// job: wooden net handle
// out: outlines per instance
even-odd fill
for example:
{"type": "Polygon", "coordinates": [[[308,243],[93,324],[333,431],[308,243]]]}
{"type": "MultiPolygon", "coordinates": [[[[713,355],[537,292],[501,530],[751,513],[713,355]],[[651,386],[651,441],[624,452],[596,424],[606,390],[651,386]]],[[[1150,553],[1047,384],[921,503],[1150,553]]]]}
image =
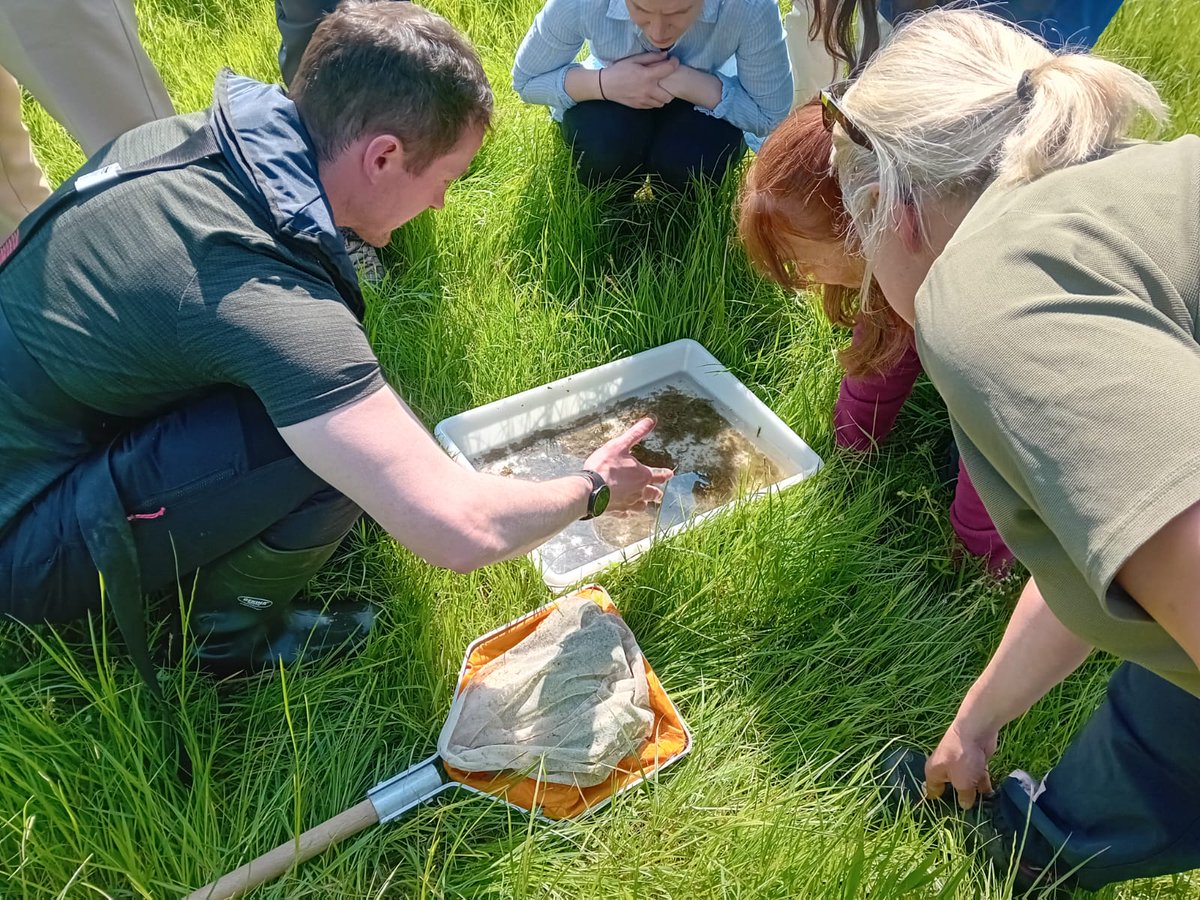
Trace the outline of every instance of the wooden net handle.
{"type": "Polygon", "coordinates": [[[248,890],[280,876],[289,869],[322,852],[334,844],[378,822],[378,814],[371,800],[367,799],[306,831],[297,839],[288,841],[189,895],[185,900],[232,900],[248,890]]]}

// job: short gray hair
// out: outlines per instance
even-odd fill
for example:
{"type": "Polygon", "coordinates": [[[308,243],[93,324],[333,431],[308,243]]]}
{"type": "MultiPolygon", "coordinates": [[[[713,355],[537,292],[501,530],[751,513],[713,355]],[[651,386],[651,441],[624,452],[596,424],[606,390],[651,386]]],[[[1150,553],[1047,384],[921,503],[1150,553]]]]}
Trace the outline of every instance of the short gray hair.
{"type": "Polygon", "coordinates": [[[1120,65],[1085,53],[1053,52],[1033,36],[996,17],[971,9],[931,10],[902,26],[872,59],[841,101],[847,117],[871,139],[872,151],[852,143],[840,129],[834,129],[834,159],[846,204],[869,256],[903,204],[912,201],[920,212],[930,201],[977,196],[991,182],[1014,184],[1031,181],[1046,173],[1100,156],[1123,144],[1142,112],[1161,121],[1167,112],[1155,88],[1145,78],[1120,65]]]}

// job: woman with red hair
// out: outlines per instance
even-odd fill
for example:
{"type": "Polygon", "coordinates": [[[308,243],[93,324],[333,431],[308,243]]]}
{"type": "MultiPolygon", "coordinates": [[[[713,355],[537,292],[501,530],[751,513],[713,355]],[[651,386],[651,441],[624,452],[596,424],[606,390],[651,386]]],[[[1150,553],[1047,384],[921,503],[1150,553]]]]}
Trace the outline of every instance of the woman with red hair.
{"type": "MultiPolygon", "coordinates": [[[[800,290],[814,284],[822,286],[823,310],[833,324],[854,328],[851,343],[838,357],[846,371],[834,411],[835,441],[840,446],[866,452],[886,439],[921,370],[910,327],[893,312],[873,280],[864,299],[859,300],[865,266],[857,249],[838,183],[830,167],[831,135],[824,125],[820,104],[815,100],[794,110],[767,140],[747,173],[739,203],[738,228],[750,259],[761,272],[783,286],[800,290]]],[[[995,573],[1004,572],[1014,558],[995,529],[960,460],[955,496],[949,511],[952,525],[964,549],[984,559],[995,573]]]]}

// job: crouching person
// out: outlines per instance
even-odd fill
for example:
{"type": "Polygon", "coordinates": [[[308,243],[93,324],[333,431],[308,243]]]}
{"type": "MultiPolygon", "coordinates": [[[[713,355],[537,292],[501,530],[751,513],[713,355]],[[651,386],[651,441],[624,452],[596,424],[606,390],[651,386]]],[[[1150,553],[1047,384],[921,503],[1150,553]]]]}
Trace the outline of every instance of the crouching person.
{"type": "Polygon", "coordinates": [[[514,89],[528,103],[549,106],[585,183],[593,185],[629,179],[636,183],[646,174],[667,188],[682,190],[694,179],[712,185],[743,157],[748,142],[754,149],[787,114],[792,98],[792,80],[778,7],[773,0],[548,0],[518,49],[513,70],[514,89]],[[582,64],[574,61],[586,41],[591,55],[582,64]]]}
{"type": "Polygon", "coordinates": [[[450,461],[384,378],[362,327],[363,299],[338,228],[348,228],[380,247],[401,224],[428,208],[441,208],[447,185],[467,169],[489,125],[493,98],[476,53],[446,21],[412,4],[349,2],[321,22],[287,96],[275,87],[223,72],[208,111],[166,119],[132,131],[101,152],[29,218],[0,251],[0,612],[25,622],[64,622],[101,608],[102,589],[143,675],[149,668],[142,597],[178,585],[192,605],[193,654],[204,669],[227,675],[325,655],[364,638],[372,622],[366,603],[328,608],[295,600],[364,510],[402,543],[433,564],[464,571],[521,553],[609,500],[612,509],[635,508],[655,499],[668,473],[643,467],[628,452],[653,425],[647,420],[590,456],[584,473],[538,484],[471,473],[450,461]]]}

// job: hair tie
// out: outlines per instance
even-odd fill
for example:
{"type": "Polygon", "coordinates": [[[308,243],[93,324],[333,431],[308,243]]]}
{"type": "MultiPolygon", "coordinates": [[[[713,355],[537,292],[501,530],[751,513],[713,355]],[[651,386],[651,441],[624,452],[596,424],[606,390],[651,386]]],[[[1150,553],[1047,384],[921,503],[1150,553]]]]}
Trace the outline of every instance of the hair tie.
{"type": "Polygon", "coordinates": [[[1017,87],[1017,96],[1020,102],[1026,106],[1032,102],[1034,94],[1034,86],[1032,82],[1033,69],[1028,69],[1023,72],[1017,87]]]}

